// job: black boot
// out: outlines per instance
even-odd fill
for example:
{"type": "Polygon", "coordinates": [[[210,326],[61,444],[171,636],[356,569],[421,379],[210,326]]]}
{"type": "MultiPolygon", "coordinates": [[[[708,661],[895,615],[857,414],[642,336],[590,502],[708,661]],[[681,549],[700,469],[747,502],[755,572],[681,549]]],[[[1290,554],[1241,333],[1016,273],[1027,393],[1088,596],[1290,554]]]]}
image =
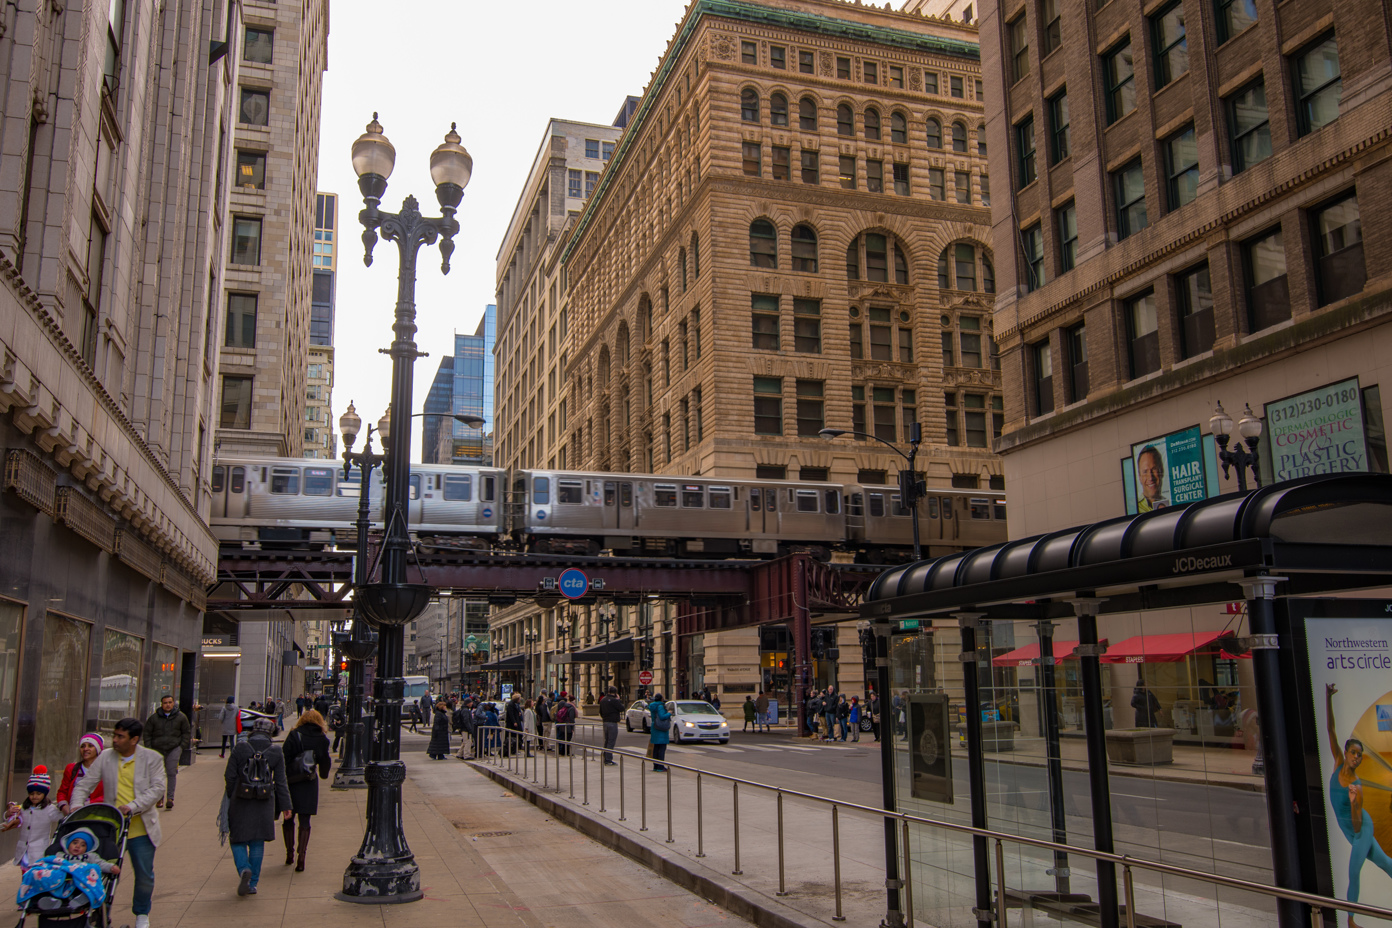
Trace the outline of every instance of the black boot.
{"type": "Polygon", "coordinates": [[[294,851],[295,849],[295,820],[292,818],[282,823],[282,831],[287,852],[286,865],[295,863],[294,851]]]}
{"type": "Polygon", "coordinates": [[[307,819],[301,827],[298,839],[298,859],[295,868],[296,872],[303,872],[305,868],[305,863],[308,845],[310,837],[311,828],[307,819]]]}

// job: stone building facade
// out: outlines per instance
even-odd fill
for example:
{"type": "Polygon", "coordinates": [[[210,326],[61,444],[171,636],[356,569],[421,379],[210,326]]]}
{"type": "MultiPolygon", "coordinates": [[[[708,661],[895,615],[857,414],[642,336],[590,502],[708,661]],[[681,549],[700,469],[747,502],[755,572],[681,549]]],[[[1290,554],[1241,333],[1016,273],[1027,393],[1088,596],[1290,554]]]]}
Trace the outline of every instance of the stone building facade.
{"type": "Polygon", "coordinates": [[[220,456],[259,455],[301,457],[305,444],[306,372],[310,334],[322,75],[327,66],[328,2],[323,0],[278,3],[273,0],[247,0],[243,5],[245,23],[236,46],[240,58],[234,121],[225,128],[233,138],[234,181],[228,210],[229,246],[223,301],[227,319],[218,369],[220,406],[216,437],[220,456]]]}
{"type": "Polygon", "coordinates": [[[9,4],[0,13],[0,285],[0,452],[5,460],[0,510],[0,761],[5,773],[2,800],[20,800],[32,765],[64,765],[83,731],[107,730],[122,716],[143,716],[169,691],[190,711],[195,700],[204,590],[214,577],[217,544],[206,526],[224,254],[231,235],[224,220],[239,56],[220,45],[224,35],[241,33],[240,6],[207,2],[132,0],[118,4],[90,2],[9,4]]]}

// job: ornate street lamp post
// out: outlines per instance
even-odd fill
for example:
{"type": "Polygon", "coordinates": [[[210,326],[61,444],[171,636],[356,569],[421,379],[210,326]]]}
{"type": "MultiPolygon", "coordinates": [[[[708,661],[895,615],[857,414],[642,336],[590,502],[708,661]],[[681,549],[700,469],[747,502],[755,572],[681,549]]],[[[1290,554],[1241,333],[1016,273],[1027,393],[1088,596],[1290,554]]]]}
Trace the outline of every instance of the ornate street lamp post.
{"type": "Polygon", "coordinates": [[[416,257],[421,246],[440,241],[443,273],[447,273],[459,225],[454,217],[472,172],[472,160],[453,127],[429,158],[442,217],[422,217],[415,197],[407,196],[398,215],[379,210],[396,155],[375,115],[366,132],[352,145],[352,160],[365,205],[358,218],[364,227],[365,264],[370,265],[378,235],[399,247],[398,291],[390,355],[393,362],[391,404],[404,414],[395,429],[382,429],[386,450],[385,534],[380,580],[360,586],[354,596],[367,620],[380,630],[378,675],[374,683],[375,721],[378,743],[364,774],[368,785],[366,831],[360,848],[346,869],[339,898],[360,903],[410,902],[422,898],[419,869],[406,842],[402,822],[402,789],[406,767],[400,759],[400,722],[403,693],[404,625],[422,613],[433,593],[428,585],[405,582],[408,550],[408,505],[413,367],[417,356],[415,310],[416,257]]]}
{"type": "Polygon", "coordinates": [[[1250,467],[1254,486],[1260,488],[1257,447],[1263,430],[1262,421],[1256,417],[1249,404],[1245,405],[1243,417],[1237,422],[1237,431],[1243,443],[1237,445],[1230,451],[1228,447],[1233,428],[1233,421],[1219,402],[1210,421],[1211,430],[1219,447],[1218,458],[1222,466],[1225,479],[1230,475],[1230,468],[1236,467],[1240,492],[1247,493],[1247,472],[1250,467]]]}

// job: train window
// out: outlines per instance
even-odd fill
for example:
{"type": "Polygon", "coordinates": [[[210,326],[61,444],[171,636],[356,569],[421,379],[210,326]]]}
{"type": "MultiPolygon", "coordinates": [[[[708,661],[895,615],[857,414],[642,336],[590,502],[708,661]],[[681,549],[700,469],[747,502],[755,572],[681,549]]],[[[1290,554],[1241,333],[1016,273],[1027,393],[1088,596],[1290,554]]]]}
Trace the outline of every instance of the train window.
{"type": "Polygon", "coordinates": [[[603,492],[604,505],[607,507],[614,507],[616,499],[616,484],[612,481],[604,481],[603,492]]]}
{"type": "Polygon", "coordinates": [[[300,472],[298,468],[280,467],[271,468],[270,490],[271,494],[288,494],[299,495],[300,472]]]}
{"type": "Polygon", "coordinates": [[[836,514],[840,512],[840,494],[838,490],[827,490],[825,493],[825,511],[830,514],[836,514]]]}
{"type": "Polygon", "coordinates": [[[900,494],[891,494],[891,515],[898,517],[909,516],[909,510],[902,505],[900,494]]]}
{"type": "Polygon", "coordinates": [[[938,498],[934,497],[929,497],[927,501],[928,503],[928,517],[935,520],[939,518],[939,505],[938,498]]]}
{"type": "Polygon", "coordinates": [[[750,511],[762,511],[762,491],[758,488],[751,488],[749,493],[750,507],[750,511]]]}
{"type": "Polygon", "coordinates": [[[704,488],[698,485],[684,485],[681,493],[682,508],[704,508],[704,488]]]}
{"type": "Polygon", "coordinates": [[[993,519],[1000,521],[1005,521],[1007,517],[1006,512],[1006,504],[1004,500],[995,500],[993,506],[993,519]]]}
{"type": "Polygon", "coordinates": [[[480,476],[480,501],[489,502],[496,500],[496,480],[495,476],[480,476]]]}
{"type": "Polygon", "coordinates": [[[225,487],[225,481],[226,469],[222,466],[214,466],[211,481],[211,491],[214,493],[222,493],[225,487]]]}
{"type": "Polygon", "coordinates": [[[852,516],[863,516],[864,512],[864,497],[862,493],[854,493],[849,495],[848,502],[848,514],[852,516]]]}
{"type": "Polygon", "coordinates": [[[513,494],[515,501],[525,506],[527,498],[527,485],[525,475],[519,474],[513,479],[513,494]]]}
{"type": "Polygon", "coordinates": [[[244,492],[245,486],[245,467],[237,466],[231,469],[230,492],[238,494],[244,492]]]}
{"type": "Polygon", "coordinates": [[[583,491],[581,482],[577,480],[558,480],[557,491],[557,502],[561,504],[581,504],[583,500],[583,491]]]}
{"type": "Polygon", "coordinates": [[[444,500],[449,501],[460,501],[467,502],[472,500],[472,475],[445,475],[444,480],[444,500]]]}
{"type": "Polygon", "coordinates": [[[629,482],[624,482],[620,484],[620,506],[623,508],[631,508],[633,505],[633,485],[629,482]]]}
{"type": "Polygon", "coordinates": [[[818,512],[818,492],[814,490],[798,490],[796,493],[796,511],[801,512],[818,512]]]}
{"type": "Polygon", "coordinates": [[[309,467],[304,470],[303,496],[332,496],[334,483],[333,469],[329,468],[309,467]]]}
{"type": "Polygon", "coordinates": [[[945,497],[941,498],[942,510],[942,518],[945,520],[949,520],[953,518],[952,502],[951,498],[945,497]]]}
{"type": "Polygon", "coordinates": [[[882,493],[868,493],[868,514],[872,517],[881,517],[885,516],[884,497],[882,493]]]}
{"type": "Polygon", "coordinates": [[[969,503],[970,515],[973,520],[990,520],[990,501],[982,498],[970,498],[969,503]]]}
{"type": "Polygon", "coordinates": [[[732,504],[731,488],[727,487],[711,487],[709,490],[709,508],[714,509],[732,509],[732,504]]]}
{"type": "Polygon", "coordinates": [[[420,498],[422,487],[422,479],[420,474],[411,474],[409,478],[409,500],[416,500],[420,498]]]}
{"type": "Polygon", "coordinates": [[[550,500],[550,482],[548,477],[541,476],[533,477],[532,486],[532,502],[540,505],[549,504],[550,500]]]}
{"type": "Polygon", "coordinates": [[[765,494],[765,505],[766,511],[775,512],[778,510],[778,495],[776,490],[768,490],[765,494]]]}
{"type": "Polygon", "coordinates": [[[654,498],[655,506],[669,508],[676,507],[677,503],[677,490],[676,485],[664,485],[660,484],[655,486],[654,491],[654,498]]]}

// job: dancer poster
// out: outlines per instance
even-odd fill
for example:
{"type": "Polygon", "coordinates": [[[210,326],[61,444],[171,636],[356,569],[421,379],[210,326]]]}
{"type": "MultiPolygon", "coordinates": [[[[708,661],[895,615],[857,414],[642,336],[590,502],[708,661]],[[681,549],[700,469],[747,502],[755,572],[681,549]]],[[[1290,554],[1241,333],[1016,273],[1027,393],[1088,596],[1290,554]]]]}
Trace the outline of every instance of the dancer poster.
{"type": "MultiPolygon", "coordinates": [[[[1305,623],[1317,729],[1333,882],[1338,898],[1392,908],[1392,621],[1346,618],[1308,618],[1305,623]]],[[[1359,917],[1357,925],[1383,924],[1359,917]]]]}

